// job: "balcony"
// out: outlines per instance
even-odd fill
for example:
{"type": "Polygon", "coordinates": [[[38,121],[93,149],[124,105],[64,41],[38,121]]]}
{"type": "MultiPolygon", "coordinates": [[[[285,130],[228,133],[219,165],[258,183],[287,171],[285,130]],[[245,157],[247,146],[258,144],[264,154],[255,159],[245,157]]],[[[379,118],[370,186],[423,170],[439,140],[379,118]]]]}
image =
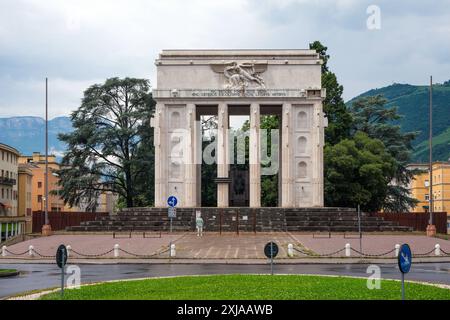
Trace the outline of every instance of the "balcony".
{"type": "Polygon", "coordinates": [[[0,185],[2,185],[11,186],[16,185],[16,179],[9,178],[5,177],[0,177],[0,185]]]}

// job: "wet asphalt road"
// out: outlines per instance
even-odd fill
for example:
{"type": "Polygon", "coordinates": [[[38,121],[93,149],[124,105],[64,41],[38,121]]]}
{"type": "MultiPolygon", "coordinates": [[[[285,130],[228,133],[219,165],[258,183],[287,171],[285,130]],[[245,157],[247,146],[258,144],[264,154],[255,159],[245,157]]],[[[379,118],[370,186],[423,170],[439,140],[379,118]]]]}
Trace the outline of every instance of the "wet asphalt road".
{"type": "MultiPolygon", "coordinates": [[[[81,270],[81,283],[84,284],[93,282],[122,279],[184,275],[194,275],[244,273],[254,273],[261,274],[270,272],[270,265],[238,265],[204,264],[124,264],[98,265],[86,264],[79,266],[81,270]]],[[[14,268],[21,271],[21,276],[11,278],[0,278],[0,298],[2,298],[31,290],[48,288],[60,285],[61,270],[55,265],[45,264],[9,264],[0,266],[0,268],[14,268]]],[[[274,269],[275,273],[294,274],[309,274],[340,275],[368,277],[366,272],[368,265],[360,264],[341,264],[337,265],[325,264],[298,264],[294,265],[275,265],[274,269]]],[[[410,273],[406,276],[407,280],[423,281],[450,285],[450,263],[426,263],[413,265],[410,273]]],[[[400,279],[398,268],[394,263],[389,265],[380,265],[383,279],[400,279]]]]}

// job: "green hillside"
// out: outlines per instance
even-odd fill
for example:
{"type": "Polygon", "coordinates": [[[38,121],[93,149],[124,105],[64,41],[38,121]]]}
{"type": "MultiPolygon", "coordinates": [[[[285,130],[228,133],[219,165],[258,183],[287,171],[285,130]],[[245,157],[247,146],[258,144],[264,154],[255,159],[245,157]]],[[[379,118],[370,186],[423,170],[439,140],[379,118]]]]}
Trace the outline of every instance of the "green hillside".
{"type": "MultiPolygon", "coordinates": [[[[398,106],[399,113],[404,117],[399,122],[403,132],[420,131],[414,143],[415,148],[412,161],[417,162],[428,161],[428,121],[429,99],[429,90],[428,86],[417,86],[406,84],[392,84],[394,85],[368,91],[346,103],[350,105],[354,100],[360,97],[382,94],[388,101],[387,107],[398,106]]],[[[450,80],[443,84],[436,84],[433,88],[433,158],[436,160],[448,160],[450,157],[450,80]]]]}

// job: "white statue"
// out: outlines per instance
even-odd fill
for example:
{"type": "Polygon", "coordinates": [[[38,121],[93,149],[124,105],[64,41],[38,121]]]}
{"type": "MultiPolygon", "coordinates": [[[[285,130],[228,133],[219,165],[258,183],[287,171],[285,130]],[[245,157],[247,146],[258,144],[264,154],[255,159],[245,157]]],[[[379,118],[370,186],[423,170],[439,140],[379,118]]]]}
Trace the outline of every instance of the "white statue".
{"type": "Polygon", "coordinates": [[[228,83],[226,86],[227,89],[244,89],[250,85],[250,84],[255,83],[261,88],[265,88],[265,84],[261,76],[257,73],[255,71],[254,65],[251,63],[245,63],[239,64],[236,62],[232,62],[231,65],[226,66],[224,70],[224,76],[228,79],[228,83]]]}

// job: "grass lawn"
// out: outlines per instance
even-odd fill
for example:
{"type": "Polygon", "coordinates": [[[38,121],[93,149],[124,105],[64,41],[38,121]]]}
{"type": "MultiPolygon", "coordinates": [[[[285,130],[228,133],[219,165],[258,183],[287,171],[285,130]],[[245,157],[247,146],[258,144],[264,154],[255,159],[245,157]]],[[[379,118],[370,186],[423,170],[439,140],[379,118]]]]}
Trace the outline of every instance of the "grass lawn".
{"type": "Polygon", "coordinates": [[[18,271],[15,269],[0,269],[0,277],[14,276],[17,275],[18,271]]]}
{"type": "MultiPolygon", "coordinates": [[[[84,286],[79,289],[65,290],[65,299],[99,300],[188,300],[199,299],[226,300],[230,299],[245,300],[273,299],[277,300],[290,299],[297,300],[320,299],[401,299],[401,282],[389,280],[382,280],[380,290],[368,290],[366,284],[366,279],[339,277],[307,276],[297,275],[218,275],[216,276],[192,276],[115,282],[84,286]]],[[[431,286],[406,282],[406,299],[441,299],[450,300],[450,290],[431,286]]],[[[60,299],[59,291],[41,297],[41,299],[60,299]]]]}

